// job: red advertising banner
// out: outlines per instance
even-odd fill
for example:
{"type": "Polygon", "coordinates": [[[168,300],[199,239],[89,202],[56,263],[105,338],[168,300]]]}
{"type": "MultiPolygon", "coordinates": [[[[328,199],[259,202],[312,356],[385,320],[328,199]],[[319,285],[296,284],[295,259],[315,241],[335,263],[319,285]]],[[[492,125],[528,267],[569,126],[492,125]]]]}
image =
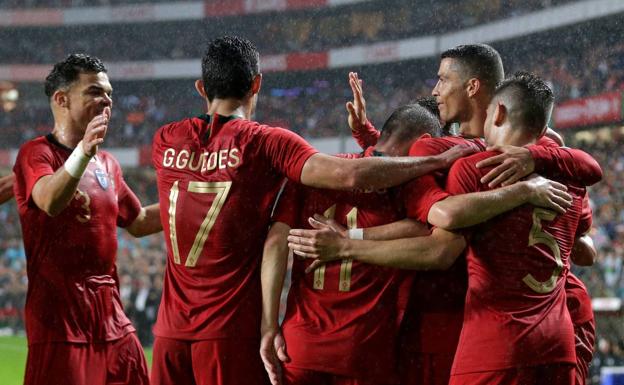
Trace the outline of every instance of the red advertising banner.
{"type": "Polygon", "coordinates": [[[622,120],[622,92],[611,92],[589,97],[571,100],[555,106],[554,117],[554,126],[558,129],[565,128],[589,126],[597,124],[618,122],[622,120]]]}

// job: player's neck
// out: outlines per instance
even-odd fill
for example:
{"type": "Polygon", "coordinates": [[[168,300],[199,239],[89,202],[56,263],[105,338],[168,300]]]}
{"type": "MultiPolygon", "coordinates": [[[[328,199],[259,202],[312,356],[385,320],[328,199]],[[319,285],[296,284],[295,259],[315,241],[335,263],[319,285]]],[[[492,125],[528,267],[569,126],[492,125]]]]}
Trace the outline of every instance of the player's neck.
{"type": "Polygon", "coordinates": [[[496,143],[489,143],[492,145],[509,145],[518,147],[522,147],[528,145],[536,143],[536,138],[526,133],[521,130],[516,129],[512,129],[508,124],[504,124],[506,125],[497,129],[503,134],[497,140],[493,141],[496,143]]]}
{"type": "Polygon", "coordinates": [[[70,124],[63,123],[59,122],[55,122],[55,125],[52,134],[59,143],[67,147],[74,149],[82,139],[84,135],[84,132],[78,132],[78,130],[72,129],[70,124]]]}
{"type": "Polygon", "coordinates": [[[478,111],[473,113],[469,119],[465,121],[460,122],[459,132],[461,136],[468,137],[474,137],[479,138],[483,137],[483,128],[485,123],[486,115],[486,111],[478,111]]]}
{"type": "Polygon", "coordinates": [[[223,116],[231,116],[233,115],[242,117],[246,119],[250,119],[251,115],[251,109],[247,107],[243,101],[232,99],[220,99],[216,98],[208,103],[208,109],[207,114],[212,115],[217,114],[223,116]]]}

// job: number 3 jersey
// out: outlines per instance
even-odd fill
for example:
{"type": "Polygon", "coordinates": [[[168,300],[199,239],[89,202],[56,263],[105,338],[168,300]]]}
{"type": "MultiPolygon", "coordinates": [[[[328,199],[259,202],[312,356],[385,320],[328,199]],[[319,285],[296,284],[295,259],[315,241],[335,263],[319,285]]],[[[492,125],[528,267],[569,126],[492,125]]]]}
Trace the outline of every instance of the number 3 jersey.
{"type": "Polygon", "coordinates": [[[163,228],[167,247],[167,262],[161,303],[154,333],[162,337],[187,340],[226,338],[259,338],[261,307],[261,293],[259,267],[264,243],[270,222],[270,212],[284,177],[299,182],[303,165],[316,151],[295,133],[279,128],[274,128],[240,118],[218,116],[213,123],[209,115],[196,118],[190,118],[163,126],[156,132],[153,143],[152,161],[156,169],[163,228]]]}
{"type": "Polygon", "coordinates": [[[25,308],[26,328],[29,344],[45,342],[101,342],[115,340],[134,330],[123,311],[118,289],[118,279],[115,265],[117,249],[117,226],[126,227],[132,223],[141,210],[140,202],[124,182],[119,164],[110,154],[100,150],[89,163],[80,181],[75,195],[68,207],[55,217],[51,217],[37,207],[32,198],[33,187],[41,177],[53,174],[64,165],[72,150],[57,142],[52,134],[29,141],[21,147],[14,168],[16,179],[14,189],[20,217],[27,260],[28,290],[25,308]]]}
{"type": "MultiPolygon", "coordinates": [[[[573,196],[573,204],[564,215],[530,205],[524,205],[467,230],[469,243],[467,257],[469,279],[463,327],[455,357],[452,374],[460,374],[557,363],[575,363],[574,331],[566,305],[565,283],[569,268],[569,257],[576,237],[588,228],[591,218],[583,215],[583,200],[585,189],[568,184],[568,192],[573,196]]],[[[450,170],[447,182],[447,191],[454,195],[489,190],[479,179],[490,170],[476,168],[476,163],[496,153],[484,152],[457,161],[450,170]]]]}

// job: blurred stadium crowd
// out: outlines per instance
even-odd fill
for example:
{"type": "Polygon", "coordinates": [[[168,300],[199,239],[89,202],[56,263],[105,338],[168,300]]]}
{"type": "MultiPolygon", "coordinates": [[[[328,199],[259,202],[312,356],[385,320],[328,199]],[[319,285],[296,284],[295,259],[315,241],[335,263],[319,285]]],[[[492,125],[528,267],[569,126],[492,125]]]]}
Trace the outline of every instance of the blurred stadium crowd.
{"type": "MultiPolygon", "coordinates": [[[[270,13],[257,15],[258,23],[249,23],[249,18],[233,16],[227,19],[231,31],[241,30],[257,44],[261,54],[322,50],[356,43],[363,44],[450,31],[575,1],[571,0],[442,0],[415,7],[406,1],[388,0],[382,8],[378,2],[361,2],[345,11],[321,9],[312,13],[293,11],[286,17],[270,13]]],[[[223,31],[223,21],[190,20],[161,23],[140,23],[123,25],[91,25],[56,28],[20,28],[19,37],[9,35],[16,30],[0,29],[0,64],[51,64],[71,52],[83,51],[109,61],[176,59],[195,59],[201,56],[205,39],[223,31]],[[151,39],[158,34],[171,39],[151,39]],[[109,36],[94,41],[93,36],[109,36]]],[[[614,91],[624,91],[624,44],[619,38],[624,28],[618,17],[588,24],[581,24],[542,34],[492,44],[502,55],[507,73],[528,69],[551,83],[558,102],[614,91]]],[[[599,253],[595,267],[574,269],[587,285],[592,297],[614,297],[624,299],[624,136],[619,126],[610,129],[606,136],[593,141],[582,141],[563,131],[567,144],[590,152],[604,168],[604,180],[590,190],[594,212],[593,238],[599,253]]],[[[348,135],[344,103],[351,97],[345,70],[266,74],[256,117],[259,121],[288,128],[308,138],[348,135]]],[[[202,102],[193,89],[192,79],[118,82],[113,79],[114,110],[106,147],[134,147],[151,143],[153,132],[164,123],[204,112],[202,102]]],[[[150,345],[152,341],[151,326],[155,320],[161,292],[165,258],[164,244],[161,235],[138,239],[119,231],[118,270],[121,294],[127,313],[133,321],[143,344],[150,345]]],[[[437,57],[420,60],[356,68],[363,78],[369,118],[379,126],[393,108],[429,93],[436,81],[437,57]]],[[[0,207],[0,302],[0,330],[11,332],[23,330],[23,308],[26,295],[26,263],[19,222],[14,201],[0,207]]],[[[0,112],[1,149],[14,149],[30,138],[51,132],[52,117],[41,84],[17,84],[21,97],[16,109],[0,112]]],[[[624,335],[620,329],[599,328],[592,377],[598,384],[601,366],[624,365],[624,335]]],[[[0,8],[107,6],[128,3],[122,0],[0,0],[0,8]]],[[[156,202],[155,176],[148,170],[125,170],[127,182],[145,204],[156,202]]]]}

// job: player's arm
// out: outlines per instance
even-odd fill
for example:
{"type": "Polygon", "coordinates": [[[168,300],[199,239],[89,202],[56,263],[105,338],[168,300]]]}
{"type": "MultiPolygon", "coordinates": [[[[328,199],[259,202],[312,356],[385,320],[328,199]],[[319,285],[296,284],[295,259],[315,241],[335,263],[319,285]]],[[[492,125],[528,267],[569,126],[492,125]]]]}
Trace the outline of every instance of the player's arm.
{"type": "Polygon", "coordinates": [[[357,73],[351,72],[349,74],[349,84],[353,93],[353,101],[346,104],[348,115],[348,122],[353,137],[361,148],[364,149],[376,145],[381,134],[372,124],[367,118],[366,113],[366,107],[365,100],[363,96],[362,80],[359,79],[357,73]]]}
{"type": "Polygon", "coordinates": [[[42,210],[50,216],[55,216],[61,213],[69,204],[73,198],[81,177],[85,170],[90,160],[97,152],[98,145],[103,142],[110,116],[110,108],[106,107],[101,115],[96,116],[88,125],[82,140],[76,147],[63,166],[51,175],[42,176],[34,185],[31,193],[34,203],[42,210]]]}
{"type": "Polygon", "coordinates": [[[162,231],[162,227],[160,213],[160,205],[157,203],[148,206],[142,207],[137,217],[126,229],[129,233],[135,237],[141,237],[162,231]]]}
{"type": "Polygon", "coordinates": [[[344,190],[359,189],[378,189],[396,186],[409,180],[429,173],[438,169],[448,168],[457,159],[474,152],[474,148],[466,146],[456,146],[439,155],[418,157],[396,157],[392,158],[378,157],[372,157],[356,159],[345,159],[318,153],[308,158],[303,167],[300,180],[302,184],[313,187],[344,190]]]}
{"type": "Polygon", "coordinates": [[[333,219],[325,217],[319,214],[315,214],[314,217],[309,219],[311,225],[316,228],[328,228],[336,232],[345,238],[371,240],[384,240],[424,236],[428,235],[431,233],[428,227],[424,224],[414,219],[407,218],[383,225],[364,228],[352,229],[348,229],[343,226],[333,219]]]}
{"type": "Polygon", "coordinates": [[[428,214],[428,221],[433,225],[449,230],[468,227],[484,222],[494,217],[524,204],[528,203],[538,207],[543,207],[563,213],[572,205],[572,198],[567,192],[567,186],[538,176],[536,176],[526,181],[518,182],[512,185],[493,190],[450,196],[443,200],[436,202],[431,208],[428,214]]]}
{"type": "Polygon", "coordinates": [[[501,152],[501,154],[484,160],[478,163],[477,167],[497,166],[482,178],[482,183],[488,183],[490,187],[509,185],[522,178],[534,172],[553,178],[561,177],[579,183],[584,186],[590,186],[602,180],[602,169],[596,160],[590,155],[580,150],[576,149],[554,146],[531,145],[526,147],[506,146],[489,147],[488,150],[501,152]]]}
{"type": "Polygon", "coordinates": [[[461,254],[466,246],[464,236],[437,228],[428,236],[381,241],[359,240],[347,239],[328,229],[316,230],[293,229],[288,238],[288,246],[298,255],[323,261],[329,261],[338,259],[351,258],[365,263],[394,268],[420,270],[444,270],[450,267],[461,254]]]}
{"type": "Polygon", "coordinates": [[[275,222],[271,227],[265,241],[261,266],[262,308],[260,354],[272,384],[276,385],[281,383],[279,367],[281,361],[288,361],[285,342],[281,334],[278,322],[280,300],[287,268],[289,250],[287,244],[287,238],[290,226],[281,222],[275,222]]]}
{"type": "Polygon", "coordinates": [[[581,214],[576,232],[576,238],[571,253],[570,257],[573,263],[580,266],[592,266],[597,256],[593,241],[589,235],[592,225],[593,215],[587,191],[583,197],[581,214]]]}
{"type": "Polygon", "coordinates": [[[577,238],[576,239],[571,252],[571,259],[574,264],[581,266],[592,266],[597,257],[597,253],[593,243],[593,241],[589,235],[585,235],[577,238]]]}
{"type": "Polygon", "coordinates": [[[13,191],[13,186],[15,182],[15,173],[10,174],[0,178],[0,205],[6,202],[12,198],[14,194],[13,191]]]}

